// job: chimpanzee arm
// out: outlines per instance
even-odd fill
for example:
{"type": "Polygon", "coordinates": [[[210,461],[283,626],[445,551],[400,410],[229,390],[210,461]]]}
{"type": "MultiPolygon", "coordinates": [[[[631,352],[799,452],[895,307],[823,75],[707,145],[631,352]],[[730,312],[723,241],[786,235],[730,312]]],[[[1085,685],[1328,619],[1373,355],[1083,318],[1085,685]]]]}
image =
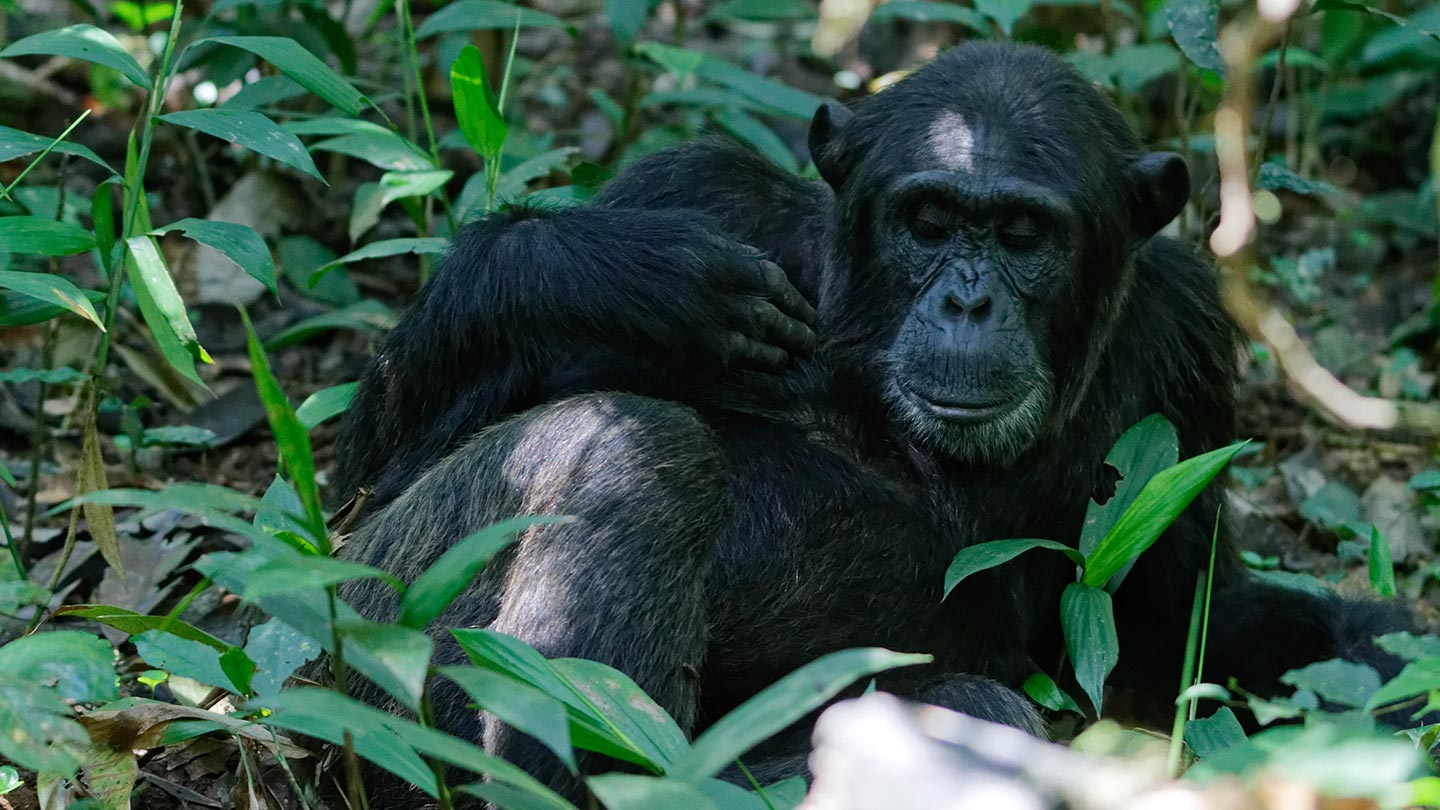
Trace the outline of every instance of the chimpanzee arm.
{"type": "Polygon", "coordinates": [[[790,355],[812,349],[814,310],[759,251],[719,235],[718,228],[696,213],[593,206],[551,212],[517,208],[479,220],[462,230],[417,303],[382,344],[365,371],[342,436],[336,491],[343,499],[362,486],[373,488],[376,505],[394,496],[424,468],[469,435],[502,416],[561,395],[600,388],[664,396],[669,385],[734,366],[782,367],[790,355]]]}

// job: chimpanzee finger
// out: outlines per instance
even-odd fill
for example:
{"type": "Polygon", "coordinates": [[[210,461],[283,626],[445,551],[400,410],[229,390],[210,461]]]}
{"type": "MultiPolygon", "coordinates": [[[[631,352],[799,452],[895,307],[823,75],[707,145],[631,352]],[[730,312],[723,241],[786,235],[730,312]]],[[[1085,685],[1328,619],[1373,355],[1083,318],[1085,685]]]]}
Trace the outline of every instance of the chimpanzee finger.
{"type": "Polygon", "coordinates": [[[790,358],[784,350],[751,338],[739,332],[729,332],[724,337],[721,352],[722,359],[729,365],[746,366],[756,366],[773,370],[783,368],[790,358]]]}
{"type": "Polygon", "coordinates": [[[780,347],[793,354],[809,354],[814,350],[816,342],[815,333],[809,326],[785,313],[770,302],[761,300],[754,303],[752,311],[758,335],[761,340],[780,347]]]}
{"type": "Polygon", "coordinates": [[[787,314],[794,318],[812,326],[816,324],[817,314],[813,307],[793,285],[785,271],[773,262],[765,261],[762,265],[767,291],[772,301],[787,314]]]}

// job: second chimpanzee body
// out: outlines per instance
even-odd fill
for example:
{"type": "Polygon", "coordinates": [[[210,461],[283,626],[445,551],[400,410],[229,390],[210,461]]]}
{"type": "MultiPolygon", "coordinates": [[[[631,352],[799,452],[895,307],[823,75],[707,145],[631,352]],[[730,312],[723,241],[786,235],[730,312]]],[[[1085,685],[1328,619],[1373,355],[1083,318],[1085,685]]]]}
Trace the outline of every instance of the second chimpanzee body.
{"type": "MultiPolygon", "coordinates": [[[[942,601],[943,571],[958,550],[984,540],[1030,537],[1076,542],[1087,501],[1105,485],[1104,456],[1122,431],[1156,411],[1176,425],[1186,457],[1231,440],[1234,333],[1219,304],[1212,270],[1174,242],[1153,235],[1184,205],[1189,182],[1178,157],[1144,153],[1117,111],[1052,54],[1020,46],[962,45],[849,114],[827,107],[812,127],[812,151],[825,183],[807,183],[726,142],[693,143],[638,162],[587,208],[499,213],[464,230],[421,301],[382,346],[364,379],[346,427],[338,486],[374,488],[373,507],[343,553],[410,579],[460,538],[491,521],[526,513],[574,514],[578,522],[532,530],[442,618],[442,625],[491,627],[519,637],[548,655],[593,658],[624,670],[692,732],[783,675],[825,653],[860,645],[932,653],[935,664],[882,677],[884,689],[1035,730],[1037,714],[1011,687],[1059,657],[1058,594],[1075,572],[1056,555],[1031,555],[973,578],[942,601]]],[[[1206,673],[1263,689],[1290,667],[1340,655],[1394,668],[1369,642],[1392,621],[1370,606],[1264,586],[1245,576],[1226,541],[1219,560],[1206,673]]],[[[1166,702],[1174,698],[1195,576],[1207,562],[1220,493],[1210,490],[1149,550],[1115,596],[1122,655],[1112,682],[1166,702]]],[[[555,758],[534,742],[492,721],[482,728],[487,746],[563,788],[576,789],[555,758]]],[[[458,693],[436,695],[441,725],[479,738],[483,724],[458,693]]],[[[384,616],[392,599],[385,588],[361,581],[345,595],[369,615],[384,616]]],[[[755,765],[774,776],[800,769],[804,748],[758,752],[755,765]]]]}

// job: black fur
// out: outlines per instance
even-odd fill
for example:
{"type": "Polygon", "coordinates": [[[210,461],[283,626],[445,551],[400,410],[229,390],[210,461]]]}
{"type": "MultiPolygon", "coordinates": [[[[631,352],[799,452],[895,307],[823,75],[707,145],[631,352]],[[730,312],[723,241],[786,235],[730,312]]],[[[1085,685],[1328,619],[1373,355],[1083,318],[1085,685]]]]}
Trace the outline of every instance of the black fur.
{"type": "MultiPolygon", "coordinates": [[[[464,229],[434,280],[370,365],[347,420],[337,480],[342,498],[359,485],[375,487],[374,507],[343,553],[411,579],[453,542],[488,522],[521,513],[575,514],[579,523],[532,531],[442,618],[445,625],[497,627],[552,655],[590,657],[622,668],[693,732],[775,680],[826,652],[868,644],[935,655],[934,667],[882,676],[881,687],[1037,731],[1037,714],[1011,689],[1059,655],[1058,596],[1074,569],[1039,553],[975,577],[942,602],[942,573],[958,549],[986,540],[1033,537],[1075,541],[1109,447],[1128,426],[1157,411],[1175,423],[1186,457],[1231,440],[1235,333],[1221,308],[1212,269],[1172,240],[1153,235],[1183,204],[1189,180],[1175,156],[1147,155],[1117,111],[1056,56],[1017,45],[962,45],[848,115],[828,109],[811,132],[825,184],[802,182],[730,142],[702,141],[645,158],[618,177],[595,204],[580,209],[500,213],[464,229]],[[708,349],[733,327],[716,310],[784,297],[780,286],[725,286],[756,267],[745,245],[761,249],[819,309],[817,352],[795,347],[785,370],[748,368],[708,349]],[[918,388],[942,405],[1043,396],[1044,406],[1004,431],[965,416],[937,418],[902,391],[918,388]],[[954,165],[955,195],[919,214],[886,196],[896,182],[933,168],[942,151],[954,165]],[[1036,207],[1043,229],[1006,211],[1017,199],[1036,207]],[[914,216],[952,216],[939,237],[914,216]]],[[[1249,579],[1222,537],[1207,677],[1270,685],[1286,668],[1341,654],[1396,670],[1369,640],[1398,622],[1372,607],[1267,587],[1249,579]]],[[[1206,564],[1221,493],[1212,487],[1141,560],[1116,596],[1122,655],[1113,683],[1167,701],[1174,699],[1195,577],[1206,564]]],[[[440,721],[572,793],[577,787],[541,746],[477,718],[453,692],[436,696],[440,721]]],[[[803,766],[803,732],[788,752],[780,740],[754,756],[769,777],[803,766]]],[[[345,595],[370,616],[389,616],[385,588],[359,582],[345,595]]]]}

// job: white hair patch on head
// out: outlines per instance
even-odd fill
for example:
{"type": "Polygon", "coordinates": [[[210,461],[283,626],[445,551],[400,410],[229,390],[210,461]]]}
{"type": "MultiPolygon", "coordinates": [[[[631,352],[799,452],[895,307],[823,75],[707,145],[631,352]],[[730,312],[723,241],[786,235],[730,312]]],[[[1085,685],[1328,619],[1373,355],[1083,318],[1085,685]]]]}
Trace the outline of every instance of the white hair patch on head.
{"type": "Polygon", "coordinates": [[[962,115],[952,111],[948,111],[938,116],[928,129],[927,141],[933,154],[944,167],[951,170],[973,171],[976,141],[975,134],[962,115]]]}

